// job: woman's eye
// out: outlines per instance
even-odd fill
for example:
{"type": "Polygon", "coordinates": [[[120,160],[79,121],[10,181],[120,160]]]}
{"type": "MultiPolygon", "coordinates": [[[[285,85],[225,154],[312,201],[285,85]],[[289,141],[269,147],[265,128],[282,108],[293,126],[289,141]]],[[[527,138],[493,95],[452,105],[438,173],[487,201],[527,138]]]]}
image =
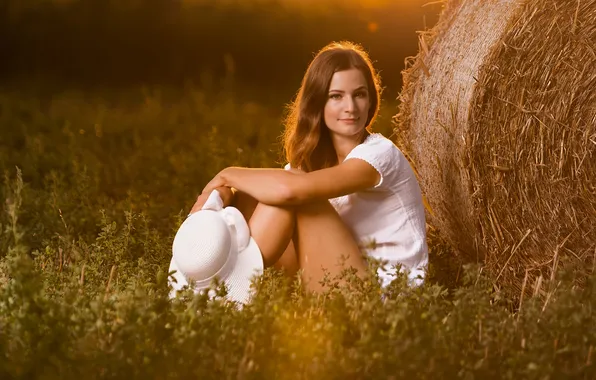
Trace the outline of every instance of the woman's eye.
{"type": "Polygon", "coordinates": [[[357,97],[365,97],[368,95],[364,92],[360,92],[354,95],[357,97]]]}
{"type": "Polygon", "coordinates": [[[339,94],[331,94],[330,97],[330,99],[336,99],[334,100],[341,99],[341,95],[339,94]]]}

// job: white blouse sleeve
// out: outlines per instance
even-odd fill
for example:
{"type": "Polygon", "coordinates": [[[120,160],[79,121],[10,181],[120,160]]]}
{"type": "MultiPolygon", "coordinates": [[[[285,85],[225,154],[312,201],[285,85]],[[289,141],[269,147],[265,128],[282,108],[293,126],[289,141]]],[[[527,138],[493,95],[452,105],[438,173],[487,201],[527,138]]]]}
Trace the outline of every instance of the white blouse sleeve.
{"type": "Polygon", "coordinates": [[[345,160],[356,158],[368,162],[380,175],[380,182],[373,188],[383,188],[388,186],[387,179],[398,173],[400,161],[398,151],[394,144],[388,139],[380,135],[369,137],[368,141],[355,147],[347,156],[345,160]]]}

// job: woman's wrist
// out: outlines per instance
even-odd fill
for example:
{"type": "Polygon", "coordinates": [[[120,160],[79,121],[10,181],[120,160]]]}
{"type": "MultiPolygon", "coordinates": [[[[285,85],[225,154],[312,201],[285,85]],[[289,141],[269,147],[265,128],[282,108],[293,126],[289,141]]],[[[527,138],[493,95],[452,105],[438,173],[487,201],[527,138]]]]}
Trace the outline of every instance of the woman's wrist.
{"type": "Polygon", "coordinates": [[[234,187],[234,173],[235,167],[228,167],[224,169],[218,174],[220,176],[221,180],[221,181],[224,185],[225,186],[230,188],[234,187]]]}
{"type": "Polygon", "coordinates": [[[216,189],[220,192],[225,208],[226,207],[232,205],[234,200],[234,190],[232,190],[232,185],[230,182],[230,176],[231,168],[224,168],[219,174],[221,178],[224,185],[216,189]]]}

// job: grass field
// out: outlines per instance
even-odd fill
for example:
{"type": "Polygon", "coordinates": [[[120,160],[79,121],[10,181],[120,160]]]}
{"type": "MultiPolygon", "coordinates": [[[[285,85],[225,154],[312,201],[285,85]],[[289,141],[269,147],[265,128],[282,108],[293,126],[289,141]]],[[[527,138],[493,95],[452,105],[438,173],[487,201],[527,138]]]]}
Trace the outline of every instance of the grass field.
{"type": "MultiPolygon", "coordinates": [[[[225,166],[281,167],[278,140],[284,103],[291,95],[267,94],[229,82],[205,82],[201,86],[178,90],[147,88],[89,93],[75,92],[45,93],[5,89],[0,92],[0,166],[4,176],[0,192],[0,353],[0,379],[20,379],[194,378],[285,379],[320,378],[509,378],[555,379],[564,378],[594,379],[596,282],[590,278],[582,288],[572,287],[573,268],[567,268],[541,285],[549,296],[524,298],[519,309],[493,291],[491,283],[476,266],[459,267],[459,262],[430,230],[431,277],[422,288],[408,290],[402,277],[394,282],[384,302],[375,281],[364,282],[345,272],[348,284],[317,296],[302,293],[300,287],[270,270],[254,283],[258,290],[255,301],[240,310],[224,301],[221,294],[210,302],[205,295],[187,294],[171,302],[167,297],[167,271],[174,234],[205,182],[225,166]]],[[[388,136],[392,133],[391,117],[398,106],[391,99],[385,100],[376,130],[388,136]]]]}

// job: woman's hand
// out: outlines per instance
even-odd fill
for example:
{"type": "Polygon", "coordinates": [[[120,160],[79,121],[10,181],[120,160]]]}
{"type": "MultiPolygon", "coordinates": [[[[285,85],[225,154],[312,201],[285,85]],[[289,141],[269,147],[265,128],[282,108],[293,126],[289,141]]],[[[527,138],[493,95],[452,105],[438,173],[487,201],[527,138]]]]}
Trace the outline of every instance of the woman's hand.
{"type": "Polygon", "coordinates": [[[189,215],[190,215],[202,209],[207,200],[209,196],[209,193],[204,193],[199,195],[195,203],[191,209],[189,213],[189,215]]]}
{"type": "Polygon", "coordinates": [[[197,198],[196,202],[191,209],[189,215],[202,209],[212,191],[217,190],[223,202],[223,207],[226,207],[232,205],[234,198],[234,192],[231,187],[225,185],[226,182],[222,174],[226,170],[224,169],[213,178],[205,187],[197,198]]]}
{"type": "MultiPolygon", "coordinates": [[[[230,188],[226,186],[222,186],[215,189],[217,190],[223,202],[223,206],[224,208],[228,206],[232,205],[234,198],[234,191],[230,188]]],[[[189,215],[202,209],[208,199],[211,192],[207,193],[203,193],[199,195],[189,214],[189,215]]]]}
{"type": "Polygon", "coordinates": [[[205,194],[209,195],[214,190],[222,187],[226,187],[229,186],[226,182],[225,175],[227,168],[219,172],[204,188],[201,193],[201,195],[205,194]]]}
{"type": "Polygon", "coordinates": [[[212,191],[217,189],[223,201],[225,207],[232,203],[233,194],[230,188],[224,186],[225,182],[221,174],[224,171],[222,170],[205,186],[201,193],[197,198],[195,203],[191,209],[189,215],[202,209],[212,191]]]}

